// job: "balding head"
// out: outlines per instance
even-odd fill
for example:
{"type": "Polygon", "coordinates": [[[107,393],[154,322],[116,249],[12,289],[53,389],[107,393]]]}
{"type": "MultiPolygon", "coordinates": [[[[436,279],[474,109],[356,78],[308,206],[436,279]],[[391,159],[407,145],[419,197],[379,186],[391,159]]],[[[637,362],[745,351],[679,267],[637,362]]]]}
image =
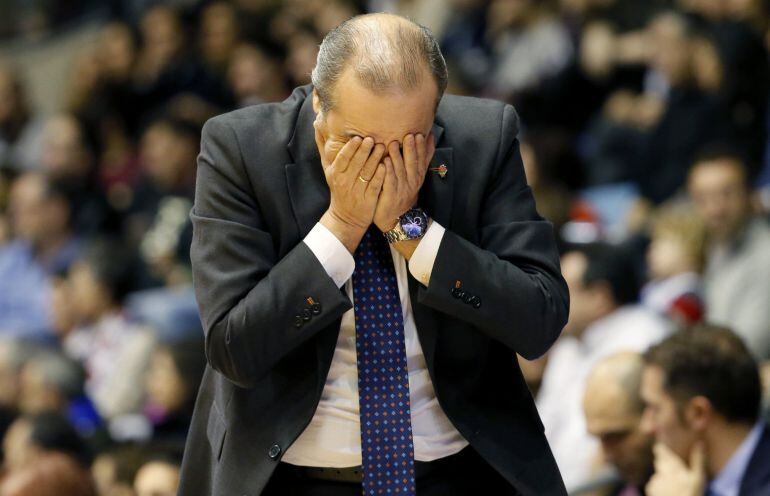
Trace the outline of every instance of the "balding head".
{"type": "Polygon", "coordinates": [[[336,105],[335,86],[346,70],[350,69],[354,76],[366,89],[377,92],[396,91],[406,91],[419,87],[425,77],[433,77],[437,87],[437,103],[447,86],[447,68],[437,42],[428,29],[403,17],[391,14],[368,14],[351,18],[327,34],[320,47],[315,68],[312,73],[312,81],[320,100],[322,112],[326,112],[336,105]]]}
{"type": "Polygon", "coordinates": [[[637,485],[642,485],[652,472],[652,438],[640,430],[641,420],[644,407],[640,395],[640,384],[644,364],[641,355],[631,352],[622,352],[610,356],[599,362],[592,370],[587,380],[584,401],[584,408],[587,430],[600,440],[605,459],[616,467],[624,481],[637,485]]]}
{"type": "MultiPolygon", "coordinates": [[[[606,358],[598,363],[592,370],[586,383],[586,389],[584,399],[584,406],[587,418],[592,420],[597,430],[605,430],[619,426],[628,425],[629,419],[637,419],[642,414],[644,406],[639,393],[639,388],[643,366],[641,355],[631,352],[622,352],[606,358]]],[[[593,430],[589,424],[589,430],[593,430]]]]}

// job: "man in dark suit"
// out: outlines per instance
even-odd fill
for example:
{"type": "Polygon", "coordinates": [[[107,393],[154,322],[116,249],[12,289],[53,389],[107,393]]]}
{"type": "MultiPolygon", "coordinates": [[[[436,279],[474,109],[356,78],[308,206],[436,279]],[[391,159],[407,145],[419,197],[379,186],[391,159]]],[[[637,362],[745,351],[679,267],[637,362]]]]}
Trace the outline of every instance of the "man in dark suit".
{"type": "Polygon", "coordinates": [[[515,352],[529,359],[542,355],[557,338],[568,316],[568,291],[560,273],[552,226],[537,214],[519,154],[518,119],[512,107],[497,102],[444,95],[447,69],[436,42],[427,30],[398,16],[378,14],[353,18],[332,31],[322,43],[311,87],[298,87],[287,101],[242,109],[210,120],[204,128],[198,167],[192,258],[196,292],[206,335],[207,369],[200,390],[184,460],[180,490],[182,495],[354,495],[366,494],[441,495],[495,494],[558,495],[566,493],[536,410],[515,359],[515,352]]]}
{"type": "Polygon", "coordinates": [[[770,429],[760,418],[761,389],[758,367],[752,355],[738,336],[730,330],[711,325],[701,325],[675,334],[649,349],[644,355],[645,365],[642,376],[641,393],[645,406],[642,428],[655,436],[657,443],[654,448],[655,473],[646,487],[646,496],[764,496],[770,494],[770,429]]]}

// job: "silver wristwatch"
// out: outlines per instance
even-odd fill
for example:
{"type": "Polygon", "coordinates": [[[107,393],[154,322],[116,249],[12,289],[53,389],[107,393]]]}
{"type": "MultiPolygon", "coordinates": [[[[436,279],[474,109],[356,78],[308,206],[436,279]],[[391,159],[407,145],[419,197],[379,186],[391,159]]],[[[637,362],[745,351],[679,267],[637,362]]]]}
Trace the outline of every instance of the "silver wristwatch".
{"type": "Polygon", "coordinates": [[[390,244],[407,240],[418,239],[424,236],[427,230],[429,222],[427,214],[421,208],[412,208],[400,217],[395,227],[389,231],[382,233],[390,244]]]}

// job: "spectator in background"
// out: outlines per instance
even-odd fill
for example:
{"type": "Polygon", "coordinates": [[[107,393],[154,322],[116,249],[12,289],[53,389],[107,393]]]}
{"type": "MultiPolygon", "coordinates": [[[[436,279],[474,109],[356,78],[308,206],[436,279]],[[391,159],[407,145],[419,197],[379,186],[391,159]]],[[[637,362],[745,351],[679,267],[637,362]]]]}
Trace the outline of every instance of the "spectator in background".
{"type": "Polygon", "coordinates": [[[568,252],[562,258],[561,269],[570,291],[570,315],[561,337],[550,351],[537,401],[537,405],[552,449],[568,490],[574,489],[589,480],[591,472],[591,461],[598,451],[597,442],[587,432],[582,406],[586,377],[593,366],[603,358],[619,351],[643,351],[664,337],[669,332],[669,324],[655,313],[637,304],[638,284],[634,275],[634,268],[629,255],[623,248],[602,244],[593,244],[568,252]]]}
{"type": "Polygon", "coordinates": [[[172,444],[176,443],[182,449],[186,439],[200,382],[206,365],[206,360],[203,340],[194,340],[162,344],[155,349],[145,381],[145,388],[147,392],[147,404],[144,410],[154,425],[153,439],[156,443],[160,441],[172,444]]]}
{"type": "Polygon", "coordinates": [[[64,340],[64,347],[68,355],[82,363],[87,373],[86,391],[95,404],[101,416],[109,420],[124,414],[141,412],[144,397],[143,378],[154,344],[154,337],[151,331],[130,322],[124,314],[122,306],[126,296],[134,287],[137,265],[134,258],[124,246],[111,241],[102,241],[93,243],[73,266],[69,275],[72,292],[71,299],[80,325],[64,340]]]}
{"type": "Polygon", "coordinates": [[[678,332],[646,352],[641,390],[646,409],[642,427],[656,438],[655,455],[655,474],[645,489],[648,496],[671,495],[694,496],[703,494],[761,496],[770,494],[770,430],[759,417],[760,401],[760,380],[756,362],[742,340],[728,329],[708,325],[678,332]]]}
{"type": "Polygon", "coordinates": [[[195,95],[210,103],[231,106],[231,98],[222,82],[201,63],[193,55],[189,48],[184,26],[179,11],[169,4],[159,4],[151,7],[145,12],[140,23],[141,46],[134,75],[134,89],[143,106],[138,110],[145,117],[157,115],[171,99],[184,94],[195,95]]]}
{"type": "Polygon", "coordinates": [[[71,457],[60,453],[49,453],[40,456],[34,463],[24,467],[3,480],[0,486],[0,496],[97,496],[95,486],[89,472],[71,457]]]}
{"type": "Polygon", "coordinates": [[[145,463],[147,456],[146,451],[134,445],[126,445],[109,448],[97,456],[92,465],[92,475],[96,484],[98,496],[136,496],[133,490],[133,482],[140,467],[145,463]]]}
{"type": "Polygon", "coordinates": [[[35,414],[45,412],[57,412],[65,416],[80,435],[86,438],[94,435],[101,422],[93,404],[84,392],[85,372],[80,364],[68,358],[59,351],[44,349],[36,352],[25,363],[20,374],[20,392],[18,404],[21,414],[35,414]]]}
{"type": "Polygon", "coordinates": [[[745,155],[748,170],[752,177],[756,173],[764,151],[768,128],[767,123],[768,86],[770,82],[770,62],[760,26],[768,24],[767,10],[752,0],[726,1],[705,0],[692,2],[680,0],[679,3],[685,11],[698,22],[714,41],[721,60],[724,65],[724,79],[719,96],[727,111],[724,116],[730,141],[736,144],[745,155]]]}
{"type": "Polygon", "coordinates": [[[685,185],[689,165],[700,147],[725,135],[724,114],[716,98],[697,86],[694,43],[697,38],[697,33],[684,17],[674,12],[660,14],[653,20],[649,28],[653,51],[650,62],[651,73],[648,78],[660,77],[665,107],[659,118],[643,141],[641,171],[643,175],[641,184],[644,196],[657,203],[669,198],[685,185]]]}
{"type": "Polygon", "coordinates": [[[58,453],[70,456],[84,468],[89,466],[91,461],[91,455],[84,442],[64,416],[53,412],[42,412],[37,414],[21,416],[13,422],[3,438],[4,467],[8,474],[12,474],[37,463],[45,454],[58,453]]]}
{"type": "Polygon", "coordinates": [[[240,34],[237,13],[235,7],[228,1],[215,1],[206,6],[202,12],[200,22],[200,49],[204,64],[214,73],[223,78],[238,43],[240,34]]]}
{"type": "Polygon", "coordinates": [[[701,221],[688,206],[672,204],[660,207],[653,217],[651,232],[651,241],[647,251],[647,265],[649,272],[649,281],[643,288],[641,294],[642,304],[654,311],[673,320],[679,327],[692,325],[700,321],[704,314],[703,291],[700,273],[703,265],[705,231],[701,221]]]}
{"type": "Polygon", "coordinates": [[[605,496],[642,496],[644,487],[653,473],[653,437],[640,429],[644,407],[640,394],[640,389],[643,361],[640,354],[629,352],[622,352],[610,356],[597,363],[588,376],[583,404],[588,432],[599,440],[604,461],[617,471],[617,481],[607,484],[610,488],[605,496]]]}
{"type": "Polygon", "coordinates": [[[136,476],[134,483],[134,489],[137,496],[176,496],[178,487],[181,461],[167,457],[165,458],[157,458],[149,461],[140,468],[136,476]]]}
{"type": "Polygon", "coordinates": [[[280,101],[287,96],[284,71],[280,63],[258,46],[244,43],[238,46],[234,51],[228,70],[228,82],[239,107],[262,103],[280,101]]]}
{"type": "Polygon", "coordinates": [[[139,246],[142,258],[152,271],[153,275],[166,285],[170,286],[189,281],[189,241],[186,237],[191,234],[189,218],[195,182],[195,164],[200,138],[198,126],[186,121],[173,118],[161,118],[150,124],[142,136],[141,149],[141,161],[144,175],[137,189],[133,205],[127,219],[127,236],[132,243],[139,246]]]}
{"type": "Polygon", "coordinates": [[[688,190],[698,214],[704,222],[707,234],[706,259],[704,276],[706,311],[706,320],[723,325],[730,325],[746,342],[749,348],[759,358],[770,358],[770,306],[767,299],[770,294],[770,228],[766,220],[753,215],[750,203],[747,172],[743,162],[738,156],[723,150],[706,151],[696,160],[689,174],[688,190]]]}
{"type": "Polygon", "coordinates": [[[530,0],[493,0],[487,11],[487,37],[490,41],[495,68],[489,78],[488,89],[490,94],[505,100],[515,99],[517,95],[535,87],[547,79],[555,76],[571,62],[574,50],[568,31],[559,20],[549,2],[530,0]]]}
{"type": "Polygon", "coordinates": [[[44,172],[50,179],[57,182],[66,193],[69,201],[73,228],[78,235],[89,236],[103,232],[115,232],[120,226],[98,185],[96,171],[95,144],[80,121],[71,114],[61,114],[51,118],[47,121],[44,129],[41,165],[44,172]]]}
{"type": "Polygon", "coordinates": [[[20,78],[18,69],[4,66],[0,63],[0,168],[25,171],[34,170],[39,167],[40,143],[42,131],[42,120],[34,115],[28,103],[24,84],[20,78]]]}
{"type": "Polygon", "coordinates": [[[0,334],[30,339],[44,340],[53,338],[51,311],[51,275],[66,270],[79,253],[80,244],[73,234],[70,225],[70,207],[66,196],[59,185],[48,180],[41,173],[27,173],[16,180],[12,187],[9,208],[12,228],[15,236],[13,241],[0,249],[0,334]]]}

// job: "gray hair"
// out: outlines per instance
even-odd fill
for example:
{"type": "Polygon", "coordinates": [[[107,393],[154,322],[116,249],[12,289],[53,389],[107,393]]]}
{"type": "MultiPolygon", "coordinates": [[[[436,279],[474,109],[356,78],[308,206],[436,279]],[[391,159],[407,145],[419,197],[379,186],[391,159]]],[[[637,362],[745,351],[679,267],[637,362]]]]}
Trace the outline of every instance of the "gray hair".
{"type": "Polygon", "coordinates": [[[435,80],[437,87],[437,105],[446,88],[448,79],[446,64],[437,42],[429,29],[406,18],[391,14],[367,14],[354,17],[342,23],[326,35],[320,46],[316,65],[312,72],[312,82],[319,98],[322,112],[326,112],[335,105],[333,94],[334,87],[347,67],[351,66],[357,78],[367,89],[378,92],[394,89],[413,89],[422,82],[423,69],[427,68],[435,80]]]}
{"type": "Polygon", "coordinates": [[[77,362],[58,351],[50,350],[44,350],[39,352],[28,361],[28,365],[37,369],[42,376],[44,384],[48,387],[56,391],[64,397],[69,399],[82,394],[85,380],[85,373],[81,365],[77,362]]]}

